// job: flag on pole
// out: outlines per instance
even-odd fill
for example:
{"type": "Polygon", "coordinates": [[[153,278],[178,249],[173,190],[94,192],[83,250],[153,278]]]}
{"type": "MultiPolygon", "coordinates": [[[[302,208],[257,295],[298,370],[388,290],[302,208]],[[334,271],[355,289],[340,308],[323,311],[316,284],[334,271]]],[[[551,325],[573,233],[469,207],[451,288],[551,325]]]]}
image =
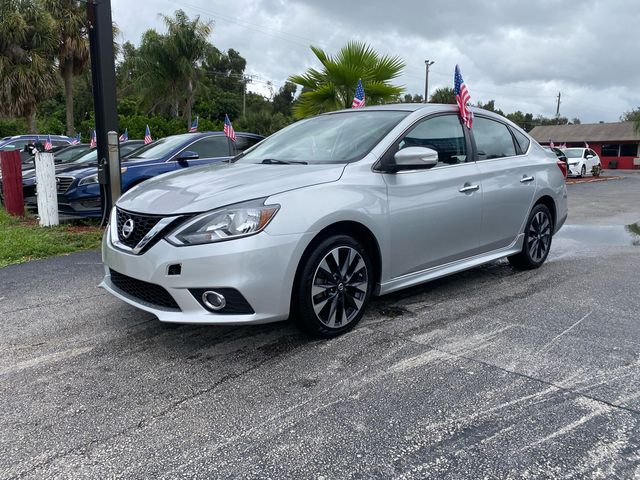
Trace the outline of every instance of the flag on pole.
{"type": "Polygon", "coordinates": [[[550,139],[549,140],[549,144],[550,148],[554,148],[555,146],[554,142],[550,139]]]}
{"type": "Polygon", "coordinates": [[[144,143],[145,145],[150,143],[153,141],[151,136],[150,131],[148,124],[147,123],[146,127],[144,139],[144,143]]]}
{"type": "Polygon", "coordinates": [[[457,66],[456,64],[454,78],[454,91],[459,109],[459,115],[464,124],[470,129],[472,128],[473,118],[473,114],[470,110],[468,104],[470,100],[470,95],[462,77],[458,64],[457,66]]]}
{"type": "Polygon", "coordinates": [[[567,147],[566,143],[563,143],[559,148],[563,149],[567,148],[567,147]]]}
{"type": "Polygon", "coordinates": [[[199,118],[200,117],[196,116],[196,119],[193,121],[189,130],[189,133],[193,133],[198,131],[198,126],[199,118]]]}
{"type": "Polygon", "coordinates": [[[124,142],[129,140],[128,133],[128,128],[126,128],[124,133],[119,136],[119,142],[124,142]]]}
{"type": "Polygon", "coordinates": [[[590,148],[589,144],[585,141],[585,148],[589,149],[590,148]]]}
{"type": "Polygon", "coordinates": [[[47,138],[44,144],[44,150],[47,151],[51,150],[53,148],[53,144],[52,146],[50,135],[47,135],[47,138]]]}
{"type": "Polygon", "coordinates": [[[225,114],[224,125],[224,132],[227,137],[232,141],[235,142],[236,140],[236,135],[232,125],[227,114],[225,114]]]}
{"type": "Polygon", "coordinates": [[[364,89],[362,83],[361,79],[359,79],[356,89],[354,98],[352,102],[352,108],[357,108],[364,107],[366,102],[364,89]]]}
{"type": "Polygon", "coordinates": [[[72,145],[77,145],[81,143],[81,136],[79,132],[77,135],[77,136],[72,139],[71,144],[72,145]]]}
{"type": "Polygon", "coordinates": [[[91,134],[90,143],[90,148],[94,148],[97,147],[97,137],[95,129],[94,129],[91,134]]]}

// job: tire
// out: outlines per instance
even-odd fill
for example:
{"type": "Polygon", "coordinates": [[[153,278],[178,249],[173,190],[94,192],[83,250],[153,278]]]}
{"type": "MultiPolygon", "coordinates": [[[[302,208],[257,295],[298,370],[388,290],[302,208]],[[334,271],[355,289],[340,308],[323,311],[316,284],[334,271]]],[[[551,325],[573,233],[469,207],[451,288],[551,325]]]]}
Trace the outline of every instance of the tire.
{"type": "Polygon", "coordinates": [[[358,241],[348,235],[333,235],[323,240],[315,246],[309,255],[303,258],[292,294],[292,316],[302,329],[315,336],[326,338],[336,337],[352,329],[361,319],[372,293],[374,281],[372,265],[368,253],[358,241]]]}
{"type": "Polygon", "coordinates": [[[586,166],[584,165],[582,165],[581,170],[580,177],[582,178],[586,176],[586,166]]]}
{"type": "Polygon", "coordinates": [[[544,204],[537,204],[532,210],[529,215],[525,230],[525,236],[522,251],[507,258],[513,267],[520,270],[527,270],[539,268],[545,261],[549,253],[551,247],[553,228],[553,219],[549,210],[544,204]]]}

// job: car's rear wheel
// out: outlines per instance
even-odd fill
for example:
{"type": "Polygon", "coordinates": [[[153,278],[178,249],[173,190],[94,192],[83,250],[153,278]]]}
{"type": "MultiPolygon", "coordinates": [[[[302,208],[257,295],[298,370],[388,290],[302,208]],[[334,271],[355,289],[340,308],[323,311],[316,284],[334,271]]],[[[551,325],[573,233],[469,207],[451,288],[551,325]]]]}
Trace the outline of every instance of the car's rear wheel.
{"type": "Polygon", "coordinates": [[[549,210],[544,204],[538,204],[531,210],[525,229],[525,235],[523,247],[520,253],[508,257],[509,261],[514,268],[525,270],[538,268],[544,263],[548,255],[551,246],[553,229],[553,220],[549,210]]]}
{"type": "Polygon", "coordinates": [[[332,337],[340,335],[353,328],[362,318],[373,288],[372,266],[367,252],[358,241],[348,235],[335,235],[321,241],[304,261],[293,292],[293,316],[303,329],[314,335],[324,337],[332,337]]]}

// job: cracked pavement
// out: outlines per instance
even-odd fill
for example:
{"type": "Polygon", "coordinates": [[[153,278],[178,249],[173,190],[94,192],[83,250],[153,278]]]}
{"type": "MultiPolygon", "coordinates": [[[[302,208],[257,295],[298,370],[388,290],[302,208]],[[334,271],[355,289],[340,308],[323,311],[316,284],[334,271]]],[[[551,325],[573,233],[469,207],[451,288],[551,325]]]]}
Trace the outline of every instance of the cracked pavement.
{"type": "Polygon", "coordinates": [[[640,175],[629,174],[618,180],[569,186],[570,215],[567,228],[554,238],[550,259],[539,271],[517,272],[501,261],[375,300],[360,325],[347,335],[330,341],[310,340],[289,322],[251,327],[178,326],[165,324],[95,288],[103,273],[98,252],[85,252],[0,269],[0,403],[0,478],[480,478],[640,478],[640,303],[637,293],[640,247],[625,241],[623,225],[640,221],[640,175]],[[598,228],[619,226],[621,235],[602,241],[598,228]]]}

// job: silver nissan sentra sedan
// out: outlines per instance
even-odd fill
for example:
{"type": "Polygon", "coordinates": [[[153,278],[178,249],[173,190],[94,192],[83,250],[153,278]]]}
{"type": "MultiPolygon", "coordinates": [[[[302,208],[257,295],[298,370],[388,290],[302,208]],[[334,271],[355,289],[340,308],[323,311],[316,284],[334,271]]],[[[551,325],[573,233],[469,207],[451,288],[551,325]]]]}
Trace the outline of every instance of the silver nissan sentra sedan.
{"type": "Polygon", "coordinates": [[[118,201],[102,243],[106,274],[101,286],[122,300],[156,315],[161,321],[206,324],[253,324],[292,318],[311,333],[328,338],[345,332],[359,322],[372,295],[382,295],[506,257],[516,269],[539,268],[547,258],[553,237],[567,218],[566,170],[521,129],[499,115],[475,108],[471,131],[461,124],[456,105],[403,104],[362,108],[325,114],[298,122],[269,137],[229,163],[187,169],[158,176],[128,191],[118,201]]]}

